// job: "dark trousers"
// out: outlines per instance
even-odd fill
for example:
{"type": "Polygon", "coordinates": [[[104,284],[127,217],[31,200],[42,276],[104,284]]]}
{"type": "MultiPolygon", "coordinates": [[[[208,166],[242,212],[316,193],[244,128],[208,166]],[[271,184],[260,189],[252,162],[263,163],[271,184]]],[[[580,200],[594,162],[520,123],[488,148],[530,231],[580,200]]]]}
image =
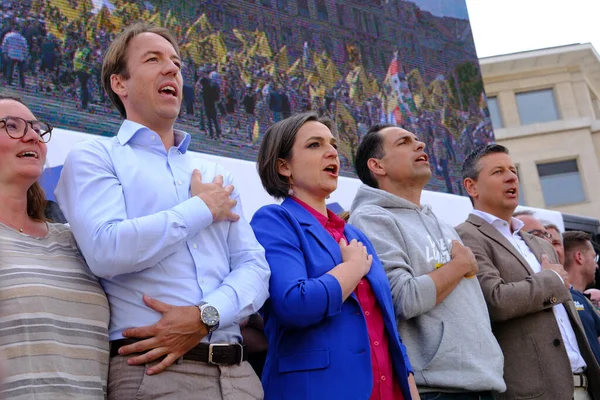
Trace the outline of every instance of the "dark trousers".
{"type": "Polygon", "coordinates": [[[494,398],[491,392],[472,392],[452,393],[434,392],[429,393],[424,393],[420,394],[421,400],[493,400],[494,398]]]}
{"type": "Polygon", "coordinates": [[[216,132],[216,136],[218,139],[221,135],[221,129],[219,123],[215,104],[209,105],[205,104],[205,108],[208,128],[209,133],[211,138],[215,137],[213,131],[213,125],[216,132]]]}
{"type": "Polygon", "coordinates": [[[83,109],[87,109],[90,97],[89,92],[88,82],[90,77],[90,74],[84,71],[78,71],[77,76],[80,84],[81,98],[81,106],[83,109]]]}
{"type": "Polygon", "coordinates": [[[25,88],[24,62],[14,59],[9,59],[8,62],[8,85],[12,85],[13,75],[15,67],[18,67],[19,71],[19,81],[21,88],[25,88]]]}
{"type": "Polygon", "coordinates": [[[184,85],[183,88],[183,100],[186,110],[186,114],[189,115],[194,115],[194,101],[195,97],[194,92],[194,87],[192,86],[184,85]]]}

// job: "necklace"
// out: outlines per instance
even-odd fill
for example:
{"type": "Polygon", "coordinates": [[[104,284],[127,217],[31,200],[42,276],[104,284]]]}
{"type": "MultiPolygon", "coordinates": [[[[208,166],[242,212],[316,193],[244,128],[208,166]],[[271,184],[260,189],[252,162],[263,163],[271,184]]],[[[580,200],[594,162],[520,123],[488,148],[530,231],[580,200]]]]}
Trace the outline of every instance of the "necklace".
{"type": "Polygon", "coordinates": [[[6,222],[4,222],[4,226],[5,225],[13,229],[18,230],[18,232],[23,233],[24,231],[24,229],[22,228],[18,228],[13,225],[6,222]]]}

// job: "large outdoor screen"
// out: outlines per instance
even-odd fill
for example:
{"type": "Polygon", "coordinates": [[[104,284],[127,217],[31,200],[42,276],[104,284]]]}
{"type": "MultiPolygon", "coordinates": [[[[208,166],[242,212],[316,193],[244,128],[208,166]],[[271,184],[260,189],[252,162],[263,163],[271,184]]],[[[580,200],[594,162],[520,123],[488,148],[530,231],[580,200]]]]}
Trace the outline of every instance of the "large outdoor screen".
{"type": "Polygon", "coordinates": [[[191,150],[254,161],[261,138],[271,124],[294,113],[312,110],[337,121],[343,175],[354,176],[353,157],[360,139],[372,125],[380,123],[395,124],[413,132],[426,143],[434,174],[428,189],[461,194],[460,167],[466,153],[476,145],[493,141],[493,136],[466,6],[465,0],[363,0],[349,1],[327,0],[215,0],[211,1],[157,0],[136,1],[118,0],[31,0],[2,2],[2,95],[18,95],[29,105],[38,118],[58,127],[107,136],[115,135],[122,119],[103,91],[100,78],[102,56],[112,38],[125,26],[136,21],[149,22],[169,28],[179,41],[183,62],[184,100],[177,126],[193,135],[191,150]],[[14,50],[19,35],[25,39],[26,46],[14,50]]]}

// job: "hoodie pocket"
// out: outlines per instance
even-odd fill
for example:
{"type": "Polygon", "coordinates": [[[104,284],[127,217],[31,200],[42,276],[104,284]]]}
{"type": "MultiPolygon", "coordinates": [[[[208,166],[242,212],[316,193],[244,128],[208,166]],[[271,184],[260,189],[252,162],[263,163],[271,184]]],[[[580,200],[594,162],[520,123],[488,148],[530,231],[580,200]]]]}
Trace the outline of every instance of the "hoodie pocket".
{"type": "Polygon", "coordinates": [[[432,358],[422,370],[423,378],[428,386],[464,389],[471,391],[488,390],[504,391],[505,387],[502,377],[503,373],[503,356],[500,348],[490,329],[479,323],[469,320],[442,321],[442,334],[437,350],[432,358]]]}

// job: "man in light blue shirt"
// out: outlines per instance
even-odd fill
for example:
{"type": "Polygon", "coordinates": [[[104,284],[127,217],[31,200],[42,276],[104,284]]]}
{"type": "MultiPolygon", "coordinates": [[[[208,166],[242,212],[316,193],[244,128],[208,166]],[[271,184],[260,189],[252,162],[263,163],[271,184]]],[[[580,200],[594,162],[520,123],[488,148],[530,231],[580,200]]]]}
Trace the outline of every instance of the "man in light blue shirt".
{"type": "Polygon", "coordinates": [[[102,79],[107,93],[125,119],[116,137],[106,141],[92,140],[78,144],[67,157],[55,194],[60,206],[91,269],[101,280],[111,306],[111,358],[108,388],[110,399],[193,398],[201,391],[203,398],[244,399],[262,398],[261,383],[247,362],[240,335],[239,321],[257,311],[267,298],[270,273],[263,250],[243,216],[241,204],[231,176],[218,165],[192,156],[187,152],[191,135],[173,128],[181,106],[183,84],[179,49],[175,40],[166,29],[137,24],[129,27],[110,45],[103,62],[102,79]],[[141,352],[132,358],[123,356],[141,352]]]}

